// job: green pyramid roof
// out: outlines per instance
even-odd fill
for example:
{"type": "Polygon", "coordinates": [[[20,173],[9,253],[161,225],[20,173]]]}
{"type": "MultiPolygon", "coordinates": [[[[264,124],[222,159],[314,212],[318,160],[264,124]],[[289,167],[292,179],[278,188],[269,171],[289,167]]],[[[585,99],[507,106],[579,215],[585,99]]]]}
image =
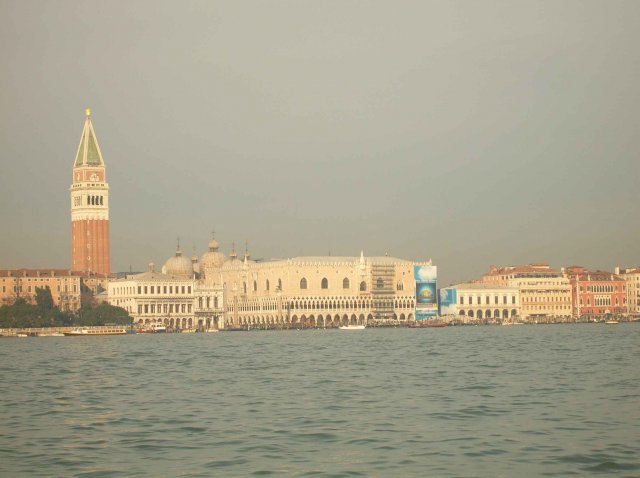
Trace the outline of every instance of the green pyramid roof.
{"type": "Polygon", "coordinates": [[[74,166],[76,167],[85,166],[104,166],[104,163],[91,121],[89,111],[87,108],[87,114],[74,166]]]}

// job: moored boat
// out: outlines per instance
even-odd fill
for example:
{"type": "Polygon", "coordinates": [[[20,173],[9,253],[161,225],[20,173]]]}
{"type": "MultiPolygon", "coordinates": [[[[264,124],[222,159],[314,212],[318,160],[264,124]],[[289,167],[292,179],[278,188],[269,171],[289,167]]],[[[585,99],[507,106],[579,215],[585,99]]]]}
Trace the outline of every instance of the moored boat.
{"type": "Polygon", "coordinates": [[[126,327],[119,327],[107,327],[98,329],[92,328],[83,327],[79,327],[67,332],[63,332],[65,336],[82,336],[105,335],[124,335],[128,333],[126,327]]]}
{"type": "Polygon", "coordinates": [[[365,325],[346,325],[344,326],[340,326],[339,329],[342,330],[361,330],[365,329],[365,325]]]}

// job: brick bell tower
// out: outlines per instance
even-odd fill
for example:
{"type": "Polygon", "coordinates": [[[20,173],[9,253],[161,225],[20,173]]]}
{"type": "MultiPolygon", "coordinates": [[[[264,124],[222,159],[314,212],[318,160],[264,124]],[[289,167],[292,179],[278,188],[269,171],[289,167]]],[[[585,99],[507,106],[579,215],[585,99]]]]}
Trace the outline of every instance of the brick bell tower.
{"type": "Polygon", "coordinates": [[[85,122],[73,168],[72,184],[69,190],[71,203],[72,264],[70,269],[77,271],[104,274],[110,273],[109,220],[109,188],[106,182],[104,163],[91,121],[90,109],[87,108],[85,122]]]}

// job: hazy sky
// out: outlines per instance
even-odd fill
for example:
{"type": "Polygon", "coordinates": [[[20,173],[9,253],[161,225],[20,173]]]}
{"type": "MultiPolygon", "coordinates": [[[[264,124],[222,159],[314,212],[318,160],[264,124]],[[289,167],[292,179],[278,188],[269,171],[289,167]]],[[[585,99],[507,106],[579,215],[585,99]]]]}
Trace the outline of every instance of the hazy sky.
{"type": "Polygon", "coordinates": [[[174,253],[177,235],[186,254],[204,253],[213,227],[225,254],[234,242],[241,253],[246,239],[254,259],[302,255],[389,255],[418,260],[434,259],[443,283],[477,277],[490,266],[549,261],[555,267],[574,264],[611,270],[615,265],[640,266],[640,2],[636,1],[414,1],[174,1],[0,1],[0,268],[70,266],[70,174],[88,105],[107,168],[110,190],[111,270],[144,270],[151,259],[159,265],[174,253]]]}

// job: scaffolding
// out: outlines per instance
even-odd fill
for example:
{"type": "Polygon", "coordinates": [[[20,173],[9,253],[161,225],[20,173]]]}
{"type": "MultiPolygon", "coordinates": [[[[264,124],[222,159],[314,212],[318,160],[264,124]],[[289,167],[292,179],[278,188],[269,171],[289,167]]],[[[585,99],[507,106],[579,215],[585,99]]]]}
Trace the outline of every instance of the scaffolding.
{"type": "Polygon", "coordinates": [[[374,320],[393,320],[395,313],[394,300],[395,302],[394,281],[395,266],[390,263],[375,263],[371,265],[371,282],[372,286],[371,295],[371,307],[374,320]]]}

